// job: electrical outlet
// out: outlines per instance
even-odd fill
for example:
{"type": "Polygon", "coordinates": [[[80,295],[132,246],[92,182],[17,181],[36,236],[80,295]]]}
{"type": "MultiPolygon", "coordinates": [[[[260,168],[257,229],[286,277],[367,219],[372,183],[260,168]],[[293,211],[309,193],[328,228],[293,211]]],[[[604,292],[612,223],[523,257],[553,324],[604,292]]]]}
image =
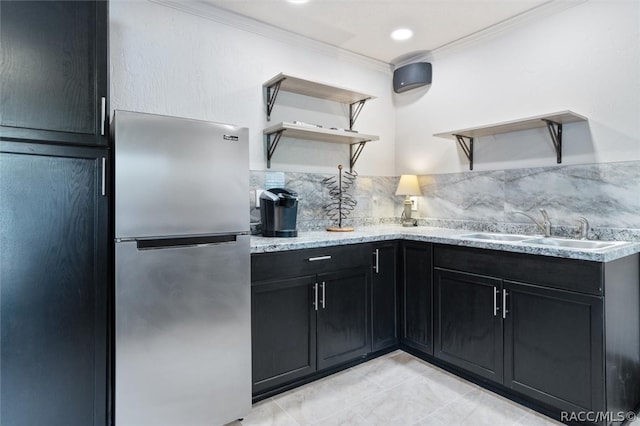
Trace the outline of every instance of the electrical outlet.
{"type": "Polygon", "coordinates": [[[411,211],[413,211],[417,212],[418,210],[418,196],[411,196],[410,199],[412,204],[411,211]]]}

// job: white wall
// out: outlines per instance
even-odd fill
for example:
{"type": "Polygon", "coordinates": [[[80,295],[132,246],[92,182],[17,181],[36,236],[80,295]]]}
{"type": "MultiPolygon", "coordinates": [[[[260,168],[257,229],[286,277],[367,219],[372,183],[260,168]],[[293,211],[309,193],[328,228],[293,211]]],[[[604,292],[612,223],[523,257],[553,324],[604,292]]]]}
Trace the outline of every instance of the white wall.
{"type": "MultiPolygon", "coordinates": [[[[591,0],[560,12],[525,22],[522,26],[512,26],[506,31],[451,49],[444,48],[432,53],[433,81],[429,88],[395,96],[396,110],[396,173],[436,174],[468,171],[467,159],[454,141],[433,137],[434,133],[479,126],[569,109],[588,118],[588,123],[564,125],[564,164],[602,163],[640,159],[640,4],[637,0],[615,1],[591,0]]],[[[556,165],[555,154],[546,128],[479,139],[476,144],[474,170],[489,170],[556,165]]]]}
{"type": "MultiPolygon", "coordinates": [[[[333,127],[348,127],[348,110],[342,104],[281,92],[274,110],[271,123],[266,123],[262,84],[280,72],[352,89],[379,97],[366,104],[355,126],[361,132],[380,136],[380,141],[372,142],[366,146],[356,166],[358,172],[365,175],[390,176],[395,175],[394,162],[395,111],[392,99],[391,76],[388,65],[359,57],[237,17],[213,8],[198,12],[202,16],[162,4],[145,1],[111,0],[110,5],[110,37],[111,105],[112,109],[124,109],[210,120],[241,125],[250,128],[250,169],[266,170],[265,150],[262,130],[273,123],[298,120],[333,127]]],[[[348,165],[348,145],[282,139],[274,157],[271,170],[334,173],[337,163],[348,165]]],[[[190,7],[186,2],[176,7],[190,7]]]]}

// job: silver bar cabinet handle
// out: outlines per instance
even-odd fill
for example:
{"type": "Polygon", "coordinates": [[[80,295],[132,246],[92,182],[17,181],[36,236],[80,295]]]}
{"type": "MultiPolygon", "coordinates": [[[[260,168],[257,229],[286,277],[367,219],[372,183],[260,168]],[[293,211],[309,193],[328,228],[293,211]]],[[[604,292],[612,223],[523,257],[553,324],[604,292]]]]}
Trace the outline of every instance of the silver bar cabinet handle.
{"type": "Polygon", "coordinates": [[[331,256],[329,255],[324,256],[312,257],[308,259],[309,262],[318,261],[327,260],[331,259],[331,256]]]}
{"type": "Polygon", "coordinates": [[[325,309],[325,297],[326,291],[325,293],[326,287],[326,285],[324,281],[323,281],[321,285],[322,289],[322,308],[325,309]]]}
{"type": "Polygon", "coordinates": [[[106,196],[106,157],[102,157],[101,166],[101,194],[102,196],[106,196]]]}
{"type": "Polygon", "coordinates": [[[376,249],[375,252],[375,261],[374,270],[377,275],[379,272],[379,249],[376,249]]]}
{"type": "Polygon", "coordinates": [[[497,302],[497,295],[499,292],[499,290],[495,287],[494,286],[493,303],[493,311],[494,317],[497,316],[497,309],[498,311],[497,302]]]}
{"type": "Polygon", "coordinates": [[[314,307],[317,312],[318,309],[318,285],[316,282],[314,285],[314,307]]]}
{"type": "Polygon", "coordinates": [[[105,132],[106,112],[106,98],[102,96],[101,101],[101,135],[104,136],[105,132]]]}
{"type": "Polygon", "coordinates": [[[502,316],[504,320],[505,318],[506,320],[508,311],[507,308],[507,291],[508,290],[504,289],[502,290],[503,314],[502,316]]]}

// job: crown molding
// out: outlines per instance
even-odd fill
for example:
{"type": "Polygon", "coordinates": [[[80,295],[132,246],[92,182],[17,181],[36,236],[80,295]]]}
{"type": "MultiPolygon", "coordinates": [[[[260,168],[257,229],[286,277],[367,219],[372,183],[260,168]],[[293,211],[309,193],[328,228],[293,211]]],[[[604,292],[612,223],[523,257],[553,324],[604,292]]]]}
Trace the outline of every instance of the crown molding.
{"type": "Polygon", "coordinates": [[[534,22],[539,21],[579,5],[583,4],[590,0],[549,0],[541,5],[504,20],[498,23],[438,47],[430,51],[428,55],[430,59],[436,60],[456,53],[461,50],[467,49],[477,44],[482,43],[492,38],[534,22]]]}
{"type": "Polygon", "coordinates": [[[279,28],[217,7],[200,0],[147,0],[153,3],[206,19],[267,38],[292,45],[299,48],[312,49],[321,54],[331,57],[338,57],[342,60],[348,60],[359,65],[391,75],[390,65],[385,62],[303,36],[279,28]]]}

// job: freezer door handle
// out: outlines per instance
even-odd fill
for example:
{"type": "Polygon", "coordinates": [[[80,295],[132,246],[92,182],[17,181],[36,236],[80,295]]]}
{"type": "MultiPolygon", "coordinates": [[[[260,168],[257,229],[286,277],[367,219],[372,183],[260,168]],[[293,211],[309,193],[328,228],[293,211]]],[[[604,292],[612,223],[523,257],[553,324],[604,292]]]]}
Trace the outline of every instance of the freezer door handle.
{"type": "Polygon", "coordinates": [[[234,243],[237,241],[237,237],[236,233],[231,235],[209,236],[170,238],[148,239],[142,239],[136,240],[138,250],[165,249],[169,248],[188,247],[199,246],[216,245],[230,243],[234,243]]]}

